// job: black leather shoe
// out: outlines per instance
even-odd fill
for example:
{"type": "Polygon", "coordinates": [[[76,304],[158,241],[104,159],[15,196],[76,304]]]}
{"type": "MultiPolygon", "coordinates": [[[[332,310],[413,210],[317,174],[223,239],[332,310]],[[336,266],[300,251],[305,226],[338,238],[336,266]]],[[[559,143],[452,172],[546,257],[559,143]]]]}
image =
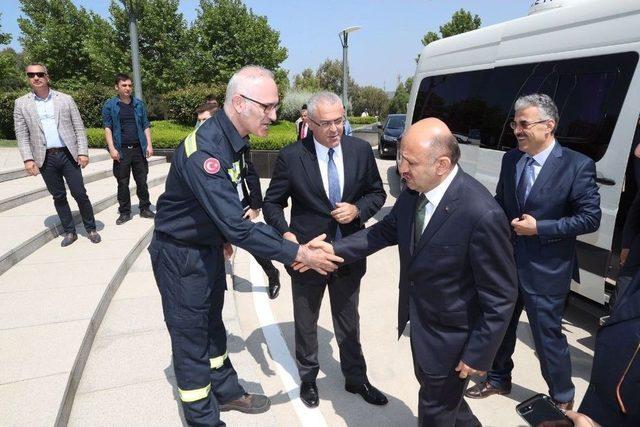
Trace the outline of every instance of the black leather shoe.
{"type": "Polygon", "coordinates": [[[270,299],[275,299],[278,297],[281,285],[280,284],[279,277],[280,273],[276,270],[275,274],[269,277],[268,290],[268,294],[270,299]]]}
{"type": "Polygon", "coordinates": [[[149,218],[151,219],[155,217],[155,213],[149,208],[146,208],[140,211],[140,216],[144,218],[149,218]]]}
{"type": "Polygon", "coordinates": [[[510,383],[502,387],[496,387],[492,385],[489,381],[483,381],[467,389],[464,394],[467,398],[480,399],[496,394],[503,395],[511,393],[511,385],[510,383]]]}
{"type": "Polygon", "coordinates": [[[61,247],[65,247],[70,245],[76,241],[77,239],[78,238],[76,233],[66,233],[61,243],[61,247]]]}
{"type": "Polygon", "coordinates": [[[121,213],[117,219],[116,221],[116,225],[121,225],[131,220],[131,215],[129,214],[123,214],[121,213]]]}
{"type": "Polygon", "coordinates": [[[388,402],[388,400],[384,394],[379,390],[368,382],[359,385],[345,384],[345,390],[351,393],[355,393],[360,394],[367,403],[374,405],[386,405],[388,402]]]}
{"type": "Polygon", "coordinates": [[[319,406],[319,396],[317,387],[315,382],[302,382],[300,386],[300,397],[303,402],[306,406],[311,408],[319,406]]]}
{"type": "Polygon", "coordinates": [[[95,244],[100,243],[101,241],[101,236],[94,230],[93,230],[88,233],[88,237],[91,242],[95,244]]]}

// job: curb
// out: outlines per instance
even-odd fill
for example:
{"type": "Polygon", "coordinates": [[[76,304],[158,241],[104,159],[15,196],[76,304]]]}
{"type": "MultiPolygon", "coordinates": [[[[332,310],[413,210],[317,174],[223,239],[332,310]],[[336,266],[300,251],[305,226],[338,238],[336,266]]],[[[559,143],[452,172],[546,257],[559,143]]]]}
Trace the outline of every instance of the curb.
{"type": "MultiPolygon", "coordinates": [[[[23,167],[18,169],[15,169],[3,172],[0,173],[0,182],[4,182],[7,181],[21,178],[29,176],[23,167]]],[[[107,152],[102,154],[96,155],[90,157],[92,162],[98,162],[110,159],[110,156],[107,152]]]]}
{"type": "MultiPolygon", "coordinates": [[[[26,203],[48,196],[50,194],[46,187],[41,187],[41,188],[15,196],[0,201],[0,212],[3,212],[26,203]]],[[[83,180],[85,184],[106,178],[112,176],[113,172],[110,168],[106,170],[83,176],[83,180]]],[[[158,157],[154,156],[155,158],[150,159],[148,162],[149,166],[166,162],[165,157],[158,157]]]]}
{"type": "Polygon", "coordinates": [[[152,224],[136,244],[129,252],[122,262],[107,286],[92,316],[88,326],[72,368],[69,374],[69,377],[54,425],[62,427],[68,424],[76,393],[87,361],[90,354],[93,342],[107,311],[109,305],[112,299],[131,267],[142,252],[149,244],[152,236],[153,228],[152,224]]]}
{"type": "MultiPolygon", "coordinates": [[[[22,260],[50,241],[61,235],[63,231],[61,223],[57,224],[38,233],[26,241],[14,248],[4,254],[0,255],[0,275],[4,274],[8,270],[22,260]]],[[[117,195],[113,195],[92,204],[94,215],[117,203],[117,195]]],[[[163,184],[166,179],[166,175],[149,180],[147,183],[150,188],[163,184]]],[[[74,224],[78,224],[83,221],[79,212],[73,213],[74,224]]],[[[130,187],[130,191],[135,191],[137,186],[130,187]]]]}

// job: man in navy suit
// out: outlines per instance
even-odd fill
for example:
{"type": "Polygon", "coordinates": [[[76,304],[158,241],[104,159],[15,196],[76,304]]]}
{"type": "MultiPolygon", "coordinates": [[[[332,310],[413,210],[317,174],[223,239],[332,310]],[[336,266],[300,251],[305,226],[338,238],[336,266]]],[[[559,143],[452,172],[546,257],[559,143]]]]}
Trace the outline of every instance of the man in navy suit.
{"type": "MultiPolygon", "coordinates": [[[[275,228],[287,239],[297,242],[308,242],[323,232],[334,241],[358,231],[384,204],[386,196],[371,147],[366,141],[343,135],[344,109],[339,96],[329,92],[319,92],[308,101],[308,123],[311,131],[305,138],[280,150],[271,181],[263,203],[263,212],[266,223],[275,228]],[[290,225],[286,221],[283,210],[290,197],[292,202],[290,225]]],[[[328,287],[333,323],[340,354],[340,361],[347,391],[360,394],[369,404],[383,405],[388,402],[387,397],[368,382],[365,361],[360,344],[358,307],[360,281],[366,270],[366,264],[364,260],[348,266],[343,266],[327,277],[312,271],[300,273],[288,268],[292,281],[294,315],[296,359],[301,380],[300,397],[307,406],[314,407],[320,404],[316,380],[319,370],[318,356],[317,323],[324,292],[328,287]]]]}
{"type": "Polygon", "coordinates": [[[471,398],[482,398],[495,394],[508,394],[511,388],[512,355],[515,347],[517,327],[522,310],[526,310],[543,376],[549,388],[549,394],[561,409],[572,409],[575,389],[571,379],[571,364],[568,346],[561,324],[572,277],[579,282],[576,249],[576,236],[598,230],[601,218],[600,199],[596,179],[595,162],[586,156],[559,145],[554,136],[554,131],[558,122],[558,111],[552,99],[543,93],[520,97],[515,104],[515,119],[511,123],[519,146],[504,155],[495,197],[511,221],[519,286],[519,298],[506,335],[486,380],[470,388],[464,395],[471,398]]]}
{"type": "Polygon", "coordinates": [[[460,153],[457,141],[445,124],[436,118],[422,120],[412,125],[403,138],[400,171],[409,188],[401,193],[392,210],[384,219],[371,227],[334,243],[334,249],[348,264],[390,245],[398,245],[400,260],[400,288],[398,314],[398,337],[411,319],[410,334],[415,373],[420,385],[418,414],[420,426],[476,426],[481,425],[462,397],[470,375],[480,375],[490,367],[510,320],[517,294],[517,282],[508,222],[504,212],[484,186],[467,174],[457,165],[460,153]]]}

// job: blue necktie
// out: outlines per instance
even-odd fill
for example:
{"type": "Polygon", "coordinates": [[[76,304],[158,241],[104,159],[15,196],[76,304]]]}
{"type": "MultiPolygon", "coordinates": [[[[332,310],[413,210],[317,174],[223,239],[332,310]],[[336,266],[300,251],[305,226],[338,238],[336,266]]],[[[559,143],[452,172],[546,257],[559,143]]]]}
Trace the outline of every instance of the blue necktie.
{"type": "MultiPolygon", "coordinates": [[[[328,151],[328,172],[327,174],[328,178],[329,200],[333,208],[335,209],[336,203],[341,201],[341,197],[340,184],[338,172],[336,165],[333,159],[334,149],[330,148],[328,151]]],[[[335,240],[341,239],[341,234],[339,224],[336,231],[335,240]]]]}
{"type": "Polygon", "coordinates": [[[527,156],[527,159],[519,180],[516,192],[519,205],[521,211],[523,210],[528,196],[531,189],[535,180],[533,167],[534,159],[531,157],[527,156]]]}

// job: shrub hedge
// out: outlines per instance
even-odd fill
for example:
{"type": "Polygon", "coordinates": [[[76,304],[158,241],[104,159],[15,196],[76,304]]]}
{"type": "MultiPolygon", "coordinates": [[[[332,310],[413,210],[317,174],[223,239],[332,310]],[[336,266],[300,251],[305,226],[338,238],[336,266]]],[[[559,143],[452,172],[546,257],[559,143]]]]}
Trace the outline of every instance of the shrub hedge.
{"type": "MultiPolygon", "coordinates": [[[[176,147],[193,129],[193,127],[186,126],[170,121],[151,121],[151,130],[152,144],[154,148],[166,148],[171,149],[176,147]]],[[[90,147],[95,148],[106,148],[106,143],[104,137],[104,130],[101,126],[97,128],[87,128],[87,135],[90,147]]]]}
{"type": "Polygon", "coordinates": [[[15,139],[13,117],[14,103],[15,99],[24,94],[23,90],[18,92],[6,92],[0,93],[0,139],[7,139],[11,140],[15,139]]]}
{"type": "Polygon", "coordinates": [[[351,124],[354,125],[372,124],[377,122],[378,118],[374,116],[367,116],[363,117],[359,116],[352,116],[348,117],[348,119],[351,124]]]}
{"type": "Polygon", "coordinates": [[[163,102],[166,106],[168,119],[176,121],[178,123],[189,126],[194,126],[196,121],[196,117],[195,109],[206,100],[207,96],[213,96],[221,106],[225,98],[226,85],[211,86],[207,85],[191,85],[168,93],[163,96],[163,102]]]}
{"type": "Polygon", "coordinates": [[[268,136],[264,138],[253,136],[250,137],[252,150],[277,150],[296,141],[296,130],[295,123],[287,121],[282,121],[275,124],[270,127],[268,136]]]}

